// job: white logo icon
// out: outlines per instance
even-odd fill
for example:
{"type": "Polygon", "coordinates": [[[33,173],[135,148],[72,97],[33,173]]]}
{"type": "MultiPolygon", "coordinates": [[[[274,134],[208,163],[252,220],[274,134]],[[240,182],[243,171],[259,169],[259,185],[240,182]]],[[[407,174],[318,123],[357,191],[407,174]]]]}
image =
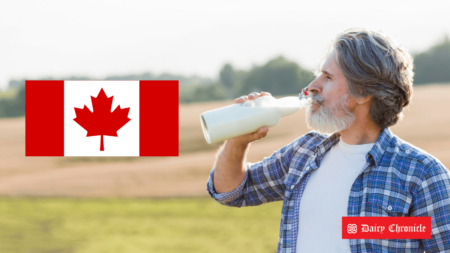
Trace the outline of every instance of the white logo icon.
{"type": "Polygon", "coordinates": [[[348,224],[347,227],[347,232],[350,234],[356,234],[357,232],[357,225],[355,224],[348,224]]]}

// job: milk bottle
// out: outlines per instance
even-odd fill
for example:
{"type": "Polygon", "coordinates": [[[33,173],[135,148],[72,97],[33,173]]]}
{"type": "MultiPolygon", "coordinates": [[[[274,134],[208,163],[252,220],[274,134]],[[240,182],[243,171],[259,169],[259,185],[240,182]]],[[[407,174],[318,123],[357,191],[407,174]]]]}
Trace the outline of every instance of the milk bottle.
{"type": "Polygon", "coordinates": [[[294,113],[300,109],[309,105],[311,101],[302,92],[300,97],[285,97],[280,99],[276,99],[271,96],[262,96],[256,99],[228,106],[205,112],[200,115],[201,123],[205,138],[208,144],[232,138],[238,136],[257,131],[260,127],[264,126],[273,127],[280,121],[281,117],[289,115],[294,113]]]}

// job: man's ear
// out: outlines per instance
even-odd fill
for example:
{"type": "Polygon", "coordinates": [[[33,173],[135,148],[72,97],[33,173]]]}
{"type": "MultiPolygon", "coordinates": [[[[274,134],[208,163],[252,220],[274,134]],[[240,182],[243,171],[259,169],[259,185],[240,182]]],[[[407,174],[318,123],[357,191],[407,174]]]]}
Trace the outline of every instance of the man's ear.
{"type": "Polygon", "coordinates": [[[368,95],[370,96],[360,98],[356,100],[358,104],[363,104],[371,100],[372,99],[372,95],[368,95]]]}

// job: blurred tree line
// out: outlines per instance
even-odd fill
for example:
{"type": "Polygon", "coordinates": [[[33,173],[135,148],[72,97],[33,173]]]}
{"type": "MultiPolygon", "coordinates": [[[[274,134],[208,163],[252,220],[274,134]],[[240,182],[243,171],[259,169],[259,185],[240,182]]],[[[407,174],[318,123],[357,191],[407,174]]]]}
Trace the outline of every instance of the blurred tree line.
{"type": "Polygon", "coordinates": [[[3,117],[10,117],[21,116],[25,115],[25,89],[22,85],[22,87],[18,88],[18,91],[14,97],[10,98],[0,98],[0,118],[3,117]]]}
{"type": "MultiPolygon", "coordinates": [[[[151,73],[146,73],[138,75],[108,76],[105,80],[179,80],[179,103],[189,103],[231,99],[254,92],[266,91],[275,96],[280,95],[296,95],[306,86],[312,81],[314,77],[312,71],[303,68],[294,62],[288,60],[281,56],[267,62],[267,63],[261,66],[255,66],[247,71],[234,69],[231,64],[225,64],[220,71],[218,80],[198,77],[194,76],[190,77],[169,74],[155,75],[151,73]]],[[[414,55],[414,84],[418,85],[434,83],[441,83],[450,82],[450,41],[447,35],[443,41],[433,46],[425,51],[414,55]]],[[[25,113],[25,90],[24,86],[25,80],[11,80],[8,88],[14,92],[14,96],[5,97],[0,95],[0,117],[6,117],[23,116],[25,113]]],[[[74,77],[64,78],[42,78],[42,80],[90,80],[89,77],[74,77]]]]}
{"type": "Polygon", "coordinates": [[[445,36],[444,40],[426,51],[418,54],[414,56],[414,63],[415,67],[414,70],[415,74],[414,79],[414,84],[422,84],[435,83],[450,82],[450,40],[448,36],[445,36]]]}
{"type": "Polygon", "coordinates": [[[250,71],[236,70],[229,64],[225,64],[221,69],[218,81],[205,86],[196,85],[192,86],[180,86],[180,103],[185,103],[209,101],[217,100],[232,99],[256,91],[256,92],[265,91],[270,92],[273,96],[280,95],[297,94],[315,78],[312,72],[301,67],[294,62],[289,61],[281,57],[271,60],[262,66],[254,66],[250,71]]]}

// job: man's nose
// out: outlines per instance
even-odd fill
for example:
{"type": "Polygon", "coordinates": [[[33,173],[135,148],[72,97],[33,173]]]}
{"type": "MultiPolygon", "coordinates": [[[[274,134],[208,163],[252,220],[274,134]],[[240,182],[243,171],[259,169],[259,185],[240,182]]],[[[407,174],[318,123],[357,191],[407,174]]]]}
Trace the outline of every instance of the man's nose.
{"type": "Polygon", "coordinates": [[[322,87],[319,82],[317,77],[317,79],[313,80],[308,86],[308,91],[314,93],[318,93],[322,92],[322,88],[320,87],[322,87]]]}

